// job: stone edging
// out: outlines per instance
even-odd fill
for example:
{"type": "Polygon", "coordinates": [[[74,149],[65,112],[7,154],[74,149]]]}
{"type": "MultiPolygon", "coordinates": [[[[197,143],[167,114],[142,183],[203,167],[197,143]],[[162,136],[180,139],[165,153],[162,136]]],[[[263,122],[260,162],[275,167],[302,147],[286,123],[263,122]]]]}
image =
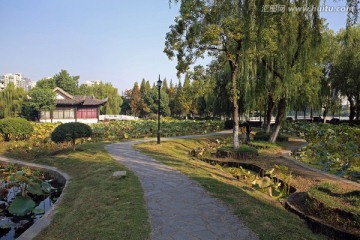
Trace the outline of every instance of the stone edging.
{"type": "Polygon", "coordinates": [[[31,240],[36,236],[44,229],[49,225],[54,215],[57,211],[56,210],[59,204],[62,202],[64,193],[70,182],[71,178],[68,174],[61,171],[54,167],[43,165],[25,162],[0,156],[0,161],[2,162],[13,163],[17,164],[21,166],[26,166],[37,169],[43,169],[50,173],[54,177],[58,178],[58,180],[63,181],[64,185],[63,191],[60,196],[51,208],[38,220],[29,228],[22,234],[16,240],[31,240]]]}

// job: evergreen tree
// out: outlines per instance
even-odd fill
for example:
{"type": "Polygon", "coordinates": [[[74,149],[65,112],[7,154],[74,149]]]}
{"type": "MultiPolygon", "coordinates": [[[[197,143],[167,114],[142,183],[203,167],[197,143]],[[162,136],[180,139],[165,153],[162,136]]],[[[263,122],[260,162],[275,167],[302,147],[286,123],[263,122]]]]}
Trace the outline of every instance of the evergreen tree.
{"type": "MultiPolygon", "coordinates": [[[[130,101],[131,113],[135,116],[139,116],[140,110],[139,106],[140,102],[140,97],[141,95],[138,83],[136,81],[132,90],[130,101]]],[[[144,82],[145,82],[144,78],[143,81],[144,82]]]]}
{"type": "MultiPolygon", "coordinates": [[[[147,109],[148,113],[150,113],[157,114],[158,108],[158,90],[156,86],[155,88],[153,88],[148,92],[144,98],[144,102],[145,102],[149,109],[147,109]]],[[[164,116],[168,116],[170,115],[169,100],[167,93],[161,89],[160,92],[161,96],[160,103],[160,107],[161,115],[164,116]]]]}
{"type": "Polygon", "coordinates": [[[53,80],[54,81],[55,81],[56,86],[61,88],[65,91],[73,95],[78,93],[78,82],[79,76],[70,76],[68,72],[65,70],[61,70],[59,74],[54,75],[53,80]]]}
{"type": "Polygon", "coordinates": [[[46,88],[53,89],[57,87],[55,80],[52,78],[46,78],[42,79],[36,82],[36,87],[41,88],[46,88]]]}
{"type": "Polygon", "coordinates": [[[145,96],[148,91],[147,88],[145,79],[143,78],[140,85],[140,95],[138,95],[142,98],[145,96]]]}

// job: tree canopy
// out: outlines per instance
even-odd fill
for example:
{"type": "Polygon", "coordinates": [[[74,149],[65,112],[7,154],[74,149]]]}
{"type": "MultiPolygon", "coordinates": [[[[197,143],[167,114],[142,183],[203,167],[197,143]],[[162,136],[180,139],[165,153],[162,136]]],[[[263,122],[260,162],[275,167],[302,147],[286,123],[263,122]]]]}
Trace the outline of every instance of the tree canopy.
{"type": "Polygon", "coordinates": [[[123,100],[119,94],[117,88],[113,87],[111,83],[105,83],[100,82],[100,84],[96,84],[92,86],[89,86],[85,84],[82,84],[77,91],[80,95],[86,95],[90,96],[92,95],[97,98],[99,99],[103,99],[108,98],[108,99],[107,103],[103,106],[100,107],[100,114],[120,114],[121,108],[122,102],[123,104],[123,100]]]}

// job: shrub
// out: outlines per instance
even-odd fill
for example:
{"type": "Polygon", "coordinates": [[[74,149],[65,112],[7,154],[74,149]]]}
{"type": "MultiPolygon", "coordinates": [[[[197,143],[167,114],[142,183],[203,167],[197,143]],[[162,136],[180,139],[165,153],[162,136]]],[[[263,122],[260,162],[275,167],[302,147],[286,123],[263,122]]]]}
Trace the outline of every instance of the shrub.
{"type": "Polygon", "coordinates": [[[90,127],[90,126],[87,125],[82,123],[74,122],[70,122],[72,123],[68,123],[62,124],[55,128],[55,129],[51,134],[51,140],[58,143],[59,142],[63,142],[70,141],[72,142],[73,150],[75,150],[75,142],[77,138],[89,137],[92,135],[92,131],[90,127]]]}
{"type": "Polygon", "coordinates": [[[31,124],[26,119],[20,118],[6,118],[0,120],[0,133],[5,141],[16,140],[24,140],[30,138],[30,137],[33,132],[33,128],[31,124]]]}

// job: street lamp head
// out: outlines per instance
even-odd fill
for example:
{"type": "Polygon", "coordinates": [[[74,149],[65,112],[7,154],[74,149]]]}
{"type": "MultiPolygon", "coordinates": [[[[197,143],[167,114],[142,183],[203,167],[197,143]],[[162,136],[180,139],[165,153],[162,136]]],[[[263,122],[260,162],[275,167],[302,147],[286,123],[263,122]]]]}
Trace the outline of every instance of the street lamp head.
{"type": "Polygon", "coordinates": [[[157,82],[157,87],[160,89],[162,85],[162,81],[160,79],[160,74],[159,76],[159,80],[157,82]]]}

